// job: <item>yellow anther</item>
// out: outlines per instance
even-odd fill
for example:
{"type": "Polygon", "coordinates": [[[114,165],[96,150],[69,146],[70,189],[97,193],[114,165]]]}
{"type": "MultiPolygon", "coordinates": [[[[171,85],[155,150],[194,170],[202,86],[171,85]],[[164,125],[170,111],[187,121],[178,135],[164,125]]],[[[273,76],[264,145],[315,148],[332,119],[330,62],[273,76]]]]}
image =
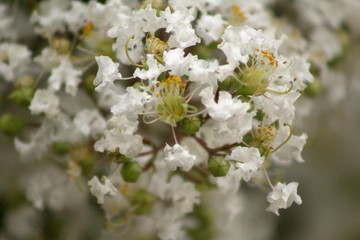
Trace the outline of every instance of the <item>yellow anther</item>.
{"type": "Polygon", "coordinates": [[[122,194],[125,195],[127,194],[128,183],[126,182],[125,182],[121,189],[122,194]]]}
{"type": "Polygon", "coordinates": [[[93,23],[90,21],[82,30],[82,34],[86,36],[90,36],[90,34],[93,28],[93,23]]]}
{"type": "Polygon", "coordinates": [[[241,10],[239,6],[235,4],[232,5],[233,9],[233,13],[236,17],[238,21],[243,21],[243,22],[247,20],[247,17],[246,17],[244,12],[242,11],[241,10]]]}

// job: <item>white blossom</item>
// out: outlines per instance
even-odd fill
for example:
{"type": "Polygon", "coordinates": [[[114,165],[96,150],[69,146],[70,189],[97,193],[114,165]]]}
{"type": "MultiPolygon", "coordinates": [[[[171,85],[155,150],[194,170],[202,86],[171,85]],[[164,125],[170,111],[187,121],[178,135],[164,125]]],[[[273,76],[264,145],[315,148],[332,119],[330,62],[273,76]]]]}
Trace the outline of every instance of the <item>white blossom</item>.
{"type": "Polygon", "coordinates": [[[107,194],[114,196],[118,193],[117,189],[113,186],[112,182],[105,176],[102,177],[102,184],[99,180],[97,176],[95,176],[90,180],[88,181],[88,185],[90,188],[90,190],[91,194],[97,198],[98,203],[103,204],[104,202],[104,196],[107,194]]]}
{"type": "Polygon", "coordinates": [[[270,206],[265,210],[273,212],[277,215],[279,215],[278,209],[285,209],[291,206],[293,202],[297,203],[299,206],[302,202],[302,201],[300,197],[297,193],[297,191],[298,183],[294,182],[288,184],[280,183],[279,181],[273,189],[273,191],[268,194],[267,199],[270,204],[270,206]]]}
{"type": "Polygon", "coordinates": [[[95,59],[99,67],[96,77],[94,80],[94,85],[96,86],[95,90],[99,92],[103,91],[106,86],[111,85],[113,84],[114,80],[119,79],[123,76],[119,73],[118,67],[119,69],[119,63],[114,63],[110,57],[106,56],[96,56],[95,59]]]}
{"type": "Polygon", "coordinates": [[[52,117],[59,113],[60,112],[59,107],[59,99],[55,94],[53,90],[49,89],[46,89],[42,90],[40,89],[35,92],[34,98],[32,100],[29,108],[32,114],[36,114],[45,113],[47,117],[52,117]]]}
{"type": "Polygon", "coordinates": [[[143,147],[142,138],[140,135],[135,135],[134,133],[137,129],[138,122],[130,121],[125,117],[114,117],[109,120],[109,129],[104,131],[104,137],[97,141],[94,146],[95,150],[101,152],[107,151],[114,152],[119,148],[120,153],[125,155],[127,157],[131,158],[137,156],[141,151],[143,147]]]}
{"type": "Polygon", "coordinates": [[[225,159],[230,160],[236,161],[236,169],[228,174],[232,175],[237,176],[238,179],[244,179],[244,181],[248,182],[252,176],[254,176],[262,165],[264,161],[264,157],[261,157],[258,149],[256,148],[251,148],[243,147],[239,146],[239,147],[234,148],[231,153],[231,155],[227,155],[225,159]]]}
{"type": "Polygon", "coordinates": [[[53,69],[49,78],[49,86],[57,92],[60,88],[62,84],[65,84],[65,91],[73,96],[75,96],[76,92],[77,92],[77,88],[81,80],[79,76],[83,73],[79,70],[76,70],[73,66],[69,58],[70,57],[64,57],[61,61],[60,65],[57,68],[53,69]]]}
{"type": "Polygon", "coordinates": [[[191,154],[190,154],[188,150],[182,146],[178,144],[175,144],[175,145],[171,147],[168,145],[165,146],[164,151],[164,160],[168,162],[171,169],[172,170],[176,170],[177,166],[183,169],[181,170],[188,171],[191,169],[195,162],[196,158],[197,157],[191,154]]]}

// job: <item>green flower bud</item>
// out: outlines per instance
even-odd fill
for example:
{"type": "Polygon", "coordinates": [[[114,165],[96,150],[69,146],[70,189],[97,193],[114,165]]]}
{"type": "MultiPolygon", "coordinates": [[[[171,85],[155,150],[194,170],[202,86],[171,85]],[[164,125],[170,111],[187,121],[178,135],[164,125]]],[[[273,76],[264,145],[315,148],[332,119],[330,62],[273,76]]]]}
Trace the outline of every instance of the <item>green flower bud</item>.
{"type": "Polygon", "coordinates": [[[213,156],[209,161],[209,163],[208,168],[214,177],[219,177],[224,176],[228,173],[230,166],[230,165],[226,159],[222,156],[213,156]]]}
{"type": "Polygon", "coordinates": [[[135,214],[139,215],[147,213],[151,210],[156,201],[156,196],[142,189],[137,189],[133,191],[132,191],[128,194],[128,198],[130,203],[132,206],[136,206],[135,213],[135,214]]]}
{"type": "Polygon", "coordinates": [[[125,162],[121,170],[121,174],[123,178],[126,182],[130,182],[134,183],[137,182],[137,181],[140,176],[142,172],[142,169],[138,162],[125,162]]]}
{"type": "Polygon", "coordinates": [[[26,87],[22,86],[22,87],[17,88],[13,91],[9,97],[11,99],[16,103],[21,106],[24,107],[28,107],[34,95],[34,89],[31,87],[26,87]]]}
{"type": "Polygon", "coordinates": [[[89,156],[84,159],[82,159],[79,163],[80,167],[81,166],[83,174],[86,175],[90,174],[93,167],[97,159],[97,156],[94,154],[90,154],[89,156]]]}
{"type": "Polygon", "coordinates": [[[193,116],[195,117],[186,118],[181,121],[181,128],[185,134],[190,135],[194,134],[194,133],[198,132],[199,129],[201,125],[201,119],[197,116],[193,116]]]}
{"type": "Polygon", "coordinates": [[[222,82],[218,82],[218,85],[219,89],[226,90],[228,90],[236,86],[237,86],[238,82],[233,78],[235,77],[230,76],[228,77],[223,81],[222,82]]]}
{"type": "Polygon", "coordinates": [[[311,98],[317,97],[321,92],[322,90],[322,86],[320,81],[316,78],[313,79],[315,80],[311,83],[307,83],[307,86],[304,93],[307,96],[311,98]]]}
{"type": "Polygon", "coordinates": [[[69,146],[69,144],[65,142],[55,142],[52,144],[52,148],[54,152],[58,155],[63,156],[68,154],[70,149],[69,146]]]}
{"type": "Polygon", "coordinates": [[[26,123],[22,120],[13,114],[9,113],[6,113],[2,115],[0,119],[0,128],[5,134],[10,135],[14,135],[18,133],[23,130],[26,126],[26,123]]]}

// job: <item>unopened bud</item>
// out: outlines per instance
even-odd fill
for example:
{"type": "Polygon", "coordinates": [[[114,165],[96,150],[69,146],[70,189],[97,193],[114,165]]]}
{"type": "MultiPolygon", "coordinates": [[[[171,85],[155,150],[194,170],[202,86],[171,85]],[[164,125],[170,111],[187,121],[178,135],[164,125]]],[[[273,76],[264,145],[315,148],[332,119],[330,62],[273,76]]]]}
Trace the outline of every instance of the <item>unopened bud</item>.
{"type": "Polygon", "coordinates": [[[32,87],[28,87],[23,86],[16,88],[11,94],[9,97],[11,99],[16,103],[19,105],[23,107],[28,107],[34,95],[34,90],[32,87]]]}
{"type": "Polygon", "coordinates": [[[226,176],[227,172],[228,173],[230,166],[230,165],[226,159],[222,156],[214,156],[210,159],[208,167],[210,172],[211,172],[214,177],[219,177],[226,176]]]}
{"type": "Polygon", "coordinates": [[[225,90],[229,90],[234,87],[237,86],[237,82],[234,77],[230,76],[228,77],[223,81],[218,83],[219,90],[220,89],[225,90]]]}
{"type": "Polygon", "coordinates": [[[70,149],[68,143],[64,142],[54,142],[52,145],[53,151],[58,155],[62,156],[68,154],[70,149]]]}
{"type": "Polygon", "coordinates": [[[6,113],[2,115],[0,119],[0,128],[5,134],[10,135],[14,135],[18,133],[23,130],[26,126],[26,123],[22,120],[13,114],[9,113],[6,113]]]}
{"type": "Polygon", "coordinates": [[[155,203],[156,201],[156,196],[142,189],[137,189],[133,191],[128,195],[129,201],[132,206],[136,206],[136,208],[134,212],[139,215],[144,214],[150,211],[155,203]]]}
{"type": "Polygon", "coordinates": [[[186,118],[181,121],[181,128],[185,134],[190,135],[194,134],[194,133],[198,132],[199,129],[201,125],[201,119],[197,116],[193,116],[195,117],[186,118]]]}
{"type": "Polygon", "coordinates": [[[133,182],[131,183],[137,182],[137,181],[140,176],[142,172],[142,169],[138,162],[125,162],[121,170],[121,174],[124,180],[124,181],[129,182],[133,182]]]}

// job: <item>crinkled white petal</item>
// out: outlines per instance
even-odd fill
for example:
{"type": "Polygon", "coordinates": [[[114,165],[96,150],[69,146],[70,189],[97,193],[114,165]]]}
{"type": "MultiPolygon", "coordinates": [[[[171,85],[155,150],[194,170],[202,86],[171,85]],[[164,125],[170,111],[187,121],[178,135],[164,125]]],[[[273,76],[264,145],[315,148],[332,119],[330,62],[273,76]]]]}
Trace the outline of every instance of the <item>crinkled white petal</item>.
{"type": "MultiPolygon", "coordinates": [[[[294,160],[298,162],[304,162],[304,160],[301,155],[301,153],[305,144],[306,144],[307,137],[308,136],[304,133],[299,136],[293,135],[292,135],[288,142],[284,144],[284,145],[271,155],[271,159],[276,162],[280,164],[287,165],[291,164],[292,160],[294,160]]],[[[281,126],[277,132],[276,138],[274,140],[273,146],[276,147],[283,143],[288,137],[290,133],[290,130],[288,126],[281,126]]]]}
{"type": "Polygon", "coordinates": [[[249,104],[241,102],[238,98],[232,98],[231,94],[225,91],[220,91],[219,94],[218,103],[215,102],[214,98],[213,87],[207,87],[200,92],[198,96],[201,96],[201,101],[206,107],[211,117],[216,120],[223,121],[228,119],[232,117],[237,113],[247,111],[249,108],[249,104]]]}
{"type": "Polygon", "coordinates": [[[51,88],[57,91],[59,90],[62,84],[65,84],[65,91],[73,96],[77,93],[77,88],[80,82],[81,82],[80,75],[83,73],[79,70],[76,70],[73,66],[69,58],[70,57],[64,57],[61,61],[60,65],[56,68],[52,70],[48,83],[51,88]]]}
{"type": "Polygon", "coordinates": [[[197,22],[197,26],[196,30],[199,36],[203,38],[205,42],[206,46],[207,45],[214,41],[218,41],[221,35],[224,30],[224,26],[227,22],[222,19],[222,15],[218,14],[214,15],[214,16],[205,14],[207,15],[202,15],[200,19],[197,22]]]}
{"type": "Polygon", "coordinates": [[[29,107],[30,110],[32,114],[37,114],[44,113],[48,117],[52,117],[59,113],[60,112],[59,107],[59,99],[55,94],[53,90],[49,89],[40,89],[36,91],[34,96],[29,107]]]}
{"type": "Polygon", "coordinates": [[[262,165],[264,161],[264,157],[261,157],[260,154],[259,150],[256,148],[250,148],[244,147],[238,146],[240,147],[237,147],[232,150],[231,155],[226,155],[226,160],[232,160],[236,161],[236,167],[237,169],[229,173],[231,175],[237,176],[239,180],[240,179],[244,179],[244,181],[248,182],[252,176],[254,176],[258,170],[262,165]]]}
{"type": "Polygon", "coordinates": [[[153,85],[157,83],[158,82],[157,79],[160,74],[165,70],[163,65],[159,64],[157,60],[155,58],[154,60],[154,56],[150,54],[147,54],[147,61],[146,63],[148,67],[148,70],[137,68],[134,73],[134,77],[137,77],[143,80],[149,80],[149,84],[153,85]]]}
{"type": "Polygon", "coordinates": [[[27,47],[19,44],[11,43],[2,43],[0,46],[0,75],[7,81],[13,81],[15,80],[27,71],[31,62],[31,53],[27,47]]]}
{"type": "Polygon", "coordinates": [[[270,204],[268,208],[265,210],[273,212],[277,215],[279,215],[278,209],[285,209],[291,206],[293,202],[297,203],[299,206],[302,202],[302,201],[301,197],[297,194],[297,191],[298,183],[294,182],[287,184],[285,184],[280,182],[276,184],[276,185],[273,189],[273,191],[268,194],[267,199],[270,204]]]}
{"type": "Polygon", "coordinates": [[[164,149],[164,160],[168,162],[171,169],[175,171],[177,167],[179,167],[183,169],[181,170],[188,171],[191,169],[195,162],[196,158],[197,157],[191,154],[190,154],[188,150],[182,146],[178,144],[173,145],[175,146],[170,147],[168,144],[164,149]]]}
{"type": "Polygon", "coordinates": [[[128,92],[124,94],[119,96],[118,99],[117,104],[115,105],[111,108],[111,112],[116,116],[121,116],[125,115],[130,119],[137,119],[137,114],[142,113],[145,108],[144,109],[144,104],[149,103],[152,99],[151,95],[150,95],[144,91],[141,91],[132,87],[129,87],[125,90],[128,92]]]}
{"type": "Polygon", "coordinates": [[[103,91],[106,86],[108,85],[112,85],[114,81],[114,80],[119,79],[123,76],[119,73],[118,66],[119,68],[119,63],[114,63],[110,57],[106,56],[96,56],[95,59],[97,63],[99,68],[95,79],[94,80],[94,85],[98,87],[94,89],[99,92],[103,91]]]}
{"type": "Polygon", "coordinates": [[[172,49],[166,52],[164,52],[163,57],[165,64],[165,68],[166,70],[170,70],[172,75],[180,76],[187,75],[189,71],[189,68],[193,61],[197,60],[197,57],[190,54],[189,54],[185,57],[184,58],[185,53],[182,49],[176,48],[177,49],[172,49]]]}
{"type": "Polygon", "coordinates": [[[94,110],[86,109],[77,113],[74,119],[74,123],[75,125],[84,136],[91,136],[95,138],[97,134],[99,134],[103,133],[106,128],[106,122],[104,118],[101,115],[98,110],[94,110]]]}
{"type": "Polygon", "coordinates": [[[130,158],[137,156],[141,151],[143,147],[142,138],[140,135],[135,135],[134,133],[137,129],[138,121],[130,121],[124,117],[119,118],[115,117],[109,120],[109,130],[105,130],[104,137],[97,141],[94,146],[95,150],[101,152],[107,151],[114,152],[119,148],[120,153],[130,158]]]}
{"type": "Polygon", "coordinates": [[[103,176],[102,179],[102,184],[99,180],[97,176],[95,176],[90,180],[88,182],[88,186],[90,187],[90,191],[92,195],[96,197],[99,204],[103,204],[104,202],[104,196],[107,194],[114,196],[118,193],[118,190],[114,187],[112,183],[107,177],[103,176]]]}

